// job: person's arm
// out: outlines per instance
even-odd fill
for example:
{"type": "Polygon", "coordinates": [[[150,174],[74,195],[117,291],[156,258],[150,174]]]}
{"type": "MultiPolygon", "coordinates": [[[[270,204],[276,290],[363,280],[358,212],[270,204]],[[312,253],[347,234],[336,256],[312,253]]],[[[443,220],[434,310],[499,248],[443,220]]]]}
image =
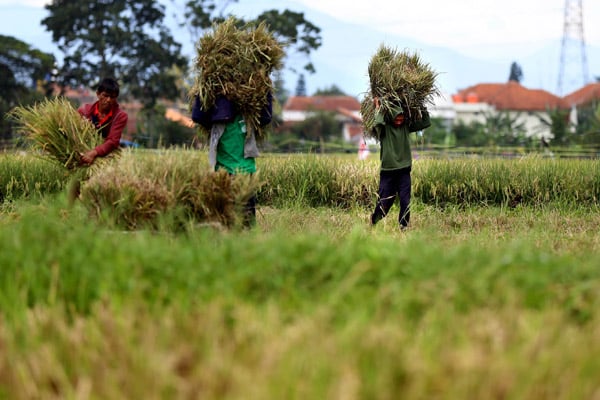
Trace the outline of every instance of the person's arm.
{"type": "Polygon", "coordinates": [[[119,147],[122,134],[128,120],[128,114],[120,109],[112,121],[108,135],[103,143],[95,148],[81,155],[83,163],[92,164],[96,157],[103,157],[119,147]]]}
{"type": "Polygon", "coordinates": [[[259,120],[260,127],[268,125],[272,120],[272,104],[273,102],[272,93],[269,91],[267,95],[267,102],[261,111],[260,117],[259,120]]]}
{"type": "Polygon", "coordinates": [[[212,125],[211,120],[211,113],[202,109],[201,101],[197,94],[194,99],[191,116],[192,121],[201,125],[206,129],[210,129],[211,125],[212,125]]]}
{"type": "MultiPolygon", "coordinates": [[[[81,154],[81,161],[85,164],[91,164],[97,156],[97,153],[95,149],[93,149],[81,154]]],[[[94,105],[90,104],[84,104],[77,110],[80,115],[88,120],[91,120],[91,111],[94,105]]]]}
{"type": "Polygon", "coordinates": [[[431,126],[431,123],[429,114],[426,108],[421,109],[421,118],[418,120],[411,120],[409,124],[409,132],[414,132],[422,130],[431,126]]]}
{"type": "Polygon", "coordinates": [[[83,117],[89,120],[91,119],[91,112],[93,105],[91,104],[85,104],[81,106],[80,106],[77,111],[83,117]]]}
{"type": "Polygon", "coordinates": [[[378,97],[374,97],[373,100],[375,109],[374,124],[375,128],[379,125],[385,125],[385,114],[382,110],[380,101],[378,97]]]}
{"type": "Polygon", "coordinates": [[[127,124],[128,119],[128,115],[125,111],[120,110],[114,118],[111,124],[109,132],[103,144],[99,145],[95,149],[97,152],[97,156],[104,156],[108,154],[119,147],[123,131],[127,124]]]}

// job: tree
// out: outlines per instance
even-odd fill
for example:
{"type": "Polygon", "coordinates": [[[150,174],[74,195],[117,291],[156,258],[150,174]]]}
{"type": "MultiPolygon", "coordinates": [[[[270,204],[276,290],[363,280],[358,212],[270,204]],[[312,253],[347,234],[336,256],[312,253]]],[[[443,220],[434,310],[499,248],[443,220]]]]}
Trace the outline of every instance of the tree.
{"type": "Polygon", "coordinates": [[[179,122],[172,121],[164,117],[167,108],[161,104],[156,104],[152,110],[144,110],[142,113],[144,127],[142,129],[142,134],[136,136],[136,140],[146,148],[153,148],[177,146],[191,146],[197,133],[195,129],[184,125],[179,122]]]}
{"type": "Polygon", "coordinates": [[[466,125],[461,119],[458,123],[454,124],[451,131],[456,141],[456,145],[461,146],[485,146],[488,141],[485,131],[485,126],[481,123],[477,121],[473,121],[466,125]]]}
{"type": "MultiPolygon", "coordinates": [[[[43,96],[42,91],[47,90],[47,86],[55,61],[54,55],[33,48],[28,44],[10,36],[0,35],[0,91],[0,116],[4,114],[17,105],[26,105],[43,96]]],[[[4,118],[0,118],[0,139],[10,139],[12,135],[12,129],[10,123],[4,118]]]]}
{"type": "Polygon", "coordinates": [[[341,136],[341,123],[335,118],[335,113],[329,112],[319,111],[308,117],[304,120],[293,125],[291,129],[296,136],[304,139],[313,140],[326,140],[333,137],[337,137],[341,136]]]}
{"type": "Polygon", "coordinates": [[[431,117],[431,126],[427,128],[424,132],[424,144],[430,145],[434,144],[439,145],[449,144],[451,135],[449,129],[441,118],[435,117],[431,117]]]}
{"type": "Polygon", "coordinates": [[[569,110],[555,108],[546,110],[548,118],[543,117],[539,117],[541,124],[550,128],[550,131],[553,136],[552,141],[553,144],[561,146],[568,145],[570,141],[569,122],[569,110]]]}
{"type": "Polygon", "coordinates": [[[590,115],[588,120],[587,127],[581,136],[581,141],[584,146],[595,149],[600,150],[600,105],[594,105],[590,108],[595,111],[590,115]]]}
{"type": "Polygon", "coordinates": [[[297,83],[295,91],[295,96],[306,96],[306,83],[303,74],[300,74],[297,83]]]}
{"type": "Polygon", "coordinates": [[[523,73],[521,67],[515,62],[513,62],[510,68],[509,81],[514,81],[518,83],[522,81],[523,77],[523,73]]]}
{"type": "Polygon", "coordinates": [[[273,71],[273,84],[275,91],[275,97],[280,104],[284,104],[289,96],[289,91],[285,88],[284,84],[283,75],[281,71],[277,70],[278,71],[273,71]]]}
{"type": "MultiPolygon", "coordinates": [[[[321,46],[322,40],[319,28],[304,18],[304,14],[287,10],[280,12],[276,10],[270,10],[264,12],[257,17],[257,22],[264,21],[269,27],[269,29],[285,47],[290,55],[295,52],[299,53],[303,56],[309,58],[311,51],[316,50],[321,46]]],[[[315,69],[310,60],[303,66],[304,70],[311,73],[315,73],[315,69]]],[[[288,67],[293,71],[298,72],[292,67],[288,67]]]]}
{"type": "Polygon", "coordinates": [[[56,60],[53,55],[33,48],[28,44],[10,36],[0,35],[0,69],[2,78],[0,81],[0,97],[11,103],[18,99],[19,95],[27,92],[37,87],[38,83],[43,82],[50,75],[56,60]]]}
{"type": "Polygon", "coordinates": [[[520,114],[513,115],[507,111],[502,111],[498,112],[494,112],[484,113],[486,133],[490,144],[499,145],[514,145],[522,143],[526,136],[526,130],[524,122],[519,122],[520,118],[520,114]]]}
{"type": "MultiPolygon", "coordinates": [[[[319,48],[322,43],[320,28],[305,19],[304,14],[288,10],[280,11],[273,9],[264,12],[257,16],[255,20],[243,20],[238,17],[240,26],[249,23],[265,22],[278,41],[283,44],[289,57],[297,53],[304,57],[309,57],[311,52],[319,48]]],[[[197,42],[204,30],[210,28],[212,24],[224,21],[232,14],[227,14],[227,9],[230,4],[238,2],[235,0],[187,0],[184,6],[184,15],[185,21],[180,24],[188,26],[193,41],[197,42]]],[[[301,67],[304,71],[315,73],[314,65],[309,61],[301,67]]],[[[292,71],[299,72],[293,66],[287,65],[292,71]]]]}
{"type": "Polygon", "coordinates": [[[63,84],[93,86],[101,77],[112,76],[121,81],[124,91],[141,100],[146,108],[152,108],[158,97],[175,98],[178,94],[174,76],[165,72],[173,66],[186,69],[187,60],[180,55],[181,47],[173,38],[169,30],[164,24],[164,6],[153,0],[102,0],[94,2],[79,0],[54,0],[45,7],[51,14],[41,22],[52,33],[53,39],[65,56],[61,74],[63,84]]]}
{"type": "Polygon", "coordinates": [[[333,84],[328,88],[320,89],[318,89],[314,94],[314,95],[327,96],[342,96],[346,95],[337,85],[333,84]]]}

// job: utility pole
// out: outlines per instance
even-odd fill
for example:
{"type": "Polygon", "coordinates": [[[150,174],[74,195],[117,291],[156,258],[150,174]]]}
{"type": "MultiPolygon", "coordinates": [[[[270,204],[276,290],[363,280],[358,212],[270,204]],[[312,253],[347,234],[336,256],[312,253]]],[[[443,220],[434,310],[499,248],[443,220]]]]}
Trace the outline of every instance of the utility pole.
{"type": "Polygon", "coordinates": [[[576,89],[588,83],[589,79],[583,25],[583,13],[582,0],[565,0],[563,33],[560,57],[560,67],[558,79],[557,94],[560,96],[564,95],[565,89],[576,89]]]}

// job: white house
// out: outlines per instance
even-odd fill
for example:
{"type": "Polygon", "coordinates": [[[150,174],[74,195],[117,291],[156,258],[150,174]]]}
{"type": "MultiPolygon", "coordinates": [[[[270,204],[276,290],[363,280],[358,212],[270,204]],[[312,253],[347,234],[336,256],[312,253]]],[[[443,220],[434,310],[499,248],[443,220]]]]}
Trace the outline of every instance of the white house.
{"type": "Polygon", "coordinates": [[[523,124],[528,136],[549,138],[552,136],[548,125],[542,123],[541,119],[549,120],[549,111],[558,109],[565,110],[571,109],[565,100],[544,90],[526,88],[514,81],[503,83],[484,83],[475,85],[462,90],[452,96],[457,121],[461,121],[466,124],[476,121],[484,123],[487,115],[497,112],[505,112],[519,123],[523,124]]]}
{"type": "Polygon", "coordinates": [[[334,96],[295,96],[289,97],[283,107],[282,113],[283,123],[285,127],[302,121],[318,112],[331,112],[335,114],[336,119],[341,122],[342,130],[341,134],[344,139],[349,142],[359,143],[363,137],[362,120],[360,114],[360,103],[355,97],[343,95],[338,95],[334,96]]]}

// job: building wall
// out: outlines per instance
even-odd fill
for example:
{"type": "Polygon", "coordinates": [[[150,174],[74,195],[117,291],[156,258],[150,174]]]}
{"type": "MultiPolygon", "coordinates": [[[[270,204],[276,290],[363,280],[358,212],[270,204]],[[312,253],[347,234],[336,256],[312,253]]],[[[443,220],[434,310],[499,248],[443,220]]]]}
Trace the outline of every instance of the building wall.
{"type": "MultiPolygon", "coordinates": [[[[454,97],[446,94],[434,99],[433,104],[427,106],[432,118],[440,118],[447,129],[451,129],[454,124],[460,121],[467,125],[476,122],[485,124],[487,115],[497,112],[493,105],[483,102],[474,97],[466,99],[468,101],[454,101],[454,97]]],[[[543,111],[508,111],[510,118],[517,118],[517,122],[523,124],[528,137],[540,138],[543,137],[548,139],[553,138],[549,127],[541,122],[540,117],[549,121],[549,116],[547,112],[543,111]]],[[[305,111],[283,110],[283,121],[293,123],[302,121],[311,113],[305,111]]],[[[346,140],[353,141],[355,136],[349,133],[350,126],[352,125],[349,119],[344,120],[343,116],[338,115],[345,123],[343,130],[343,135],[346,140]]],[[[353,115],[360,118],[360,111],[354,111],[353,115]]]]}
{"type": "MultiPolygon", "coordinates": [[[[547,112],[531,111],[523,111],[519,112],[513,111],[508,111],[508,114],[511,119],[516,118],[518,124],[523,122],[527,137],[541,138],[542,136],[546,138],[552,138],[550,127],[541,123],[540,118],[549,120],[549,116],[547,112]]],[[[493,106],[485,103],[455,103],[455,107],[456,115],[455,122],[461,121],[465,124],[470,124],[474,122],[485,124],[486,120],[486,115],[497,112],[493,106]]]]}
{"type": "Polygon", "coordinates": [[[282,114],[282,118],[284,122],[300,122],[305,120],[306,118],[306,112],[302,111],[295,111],[283,110],[282,114]]]}

